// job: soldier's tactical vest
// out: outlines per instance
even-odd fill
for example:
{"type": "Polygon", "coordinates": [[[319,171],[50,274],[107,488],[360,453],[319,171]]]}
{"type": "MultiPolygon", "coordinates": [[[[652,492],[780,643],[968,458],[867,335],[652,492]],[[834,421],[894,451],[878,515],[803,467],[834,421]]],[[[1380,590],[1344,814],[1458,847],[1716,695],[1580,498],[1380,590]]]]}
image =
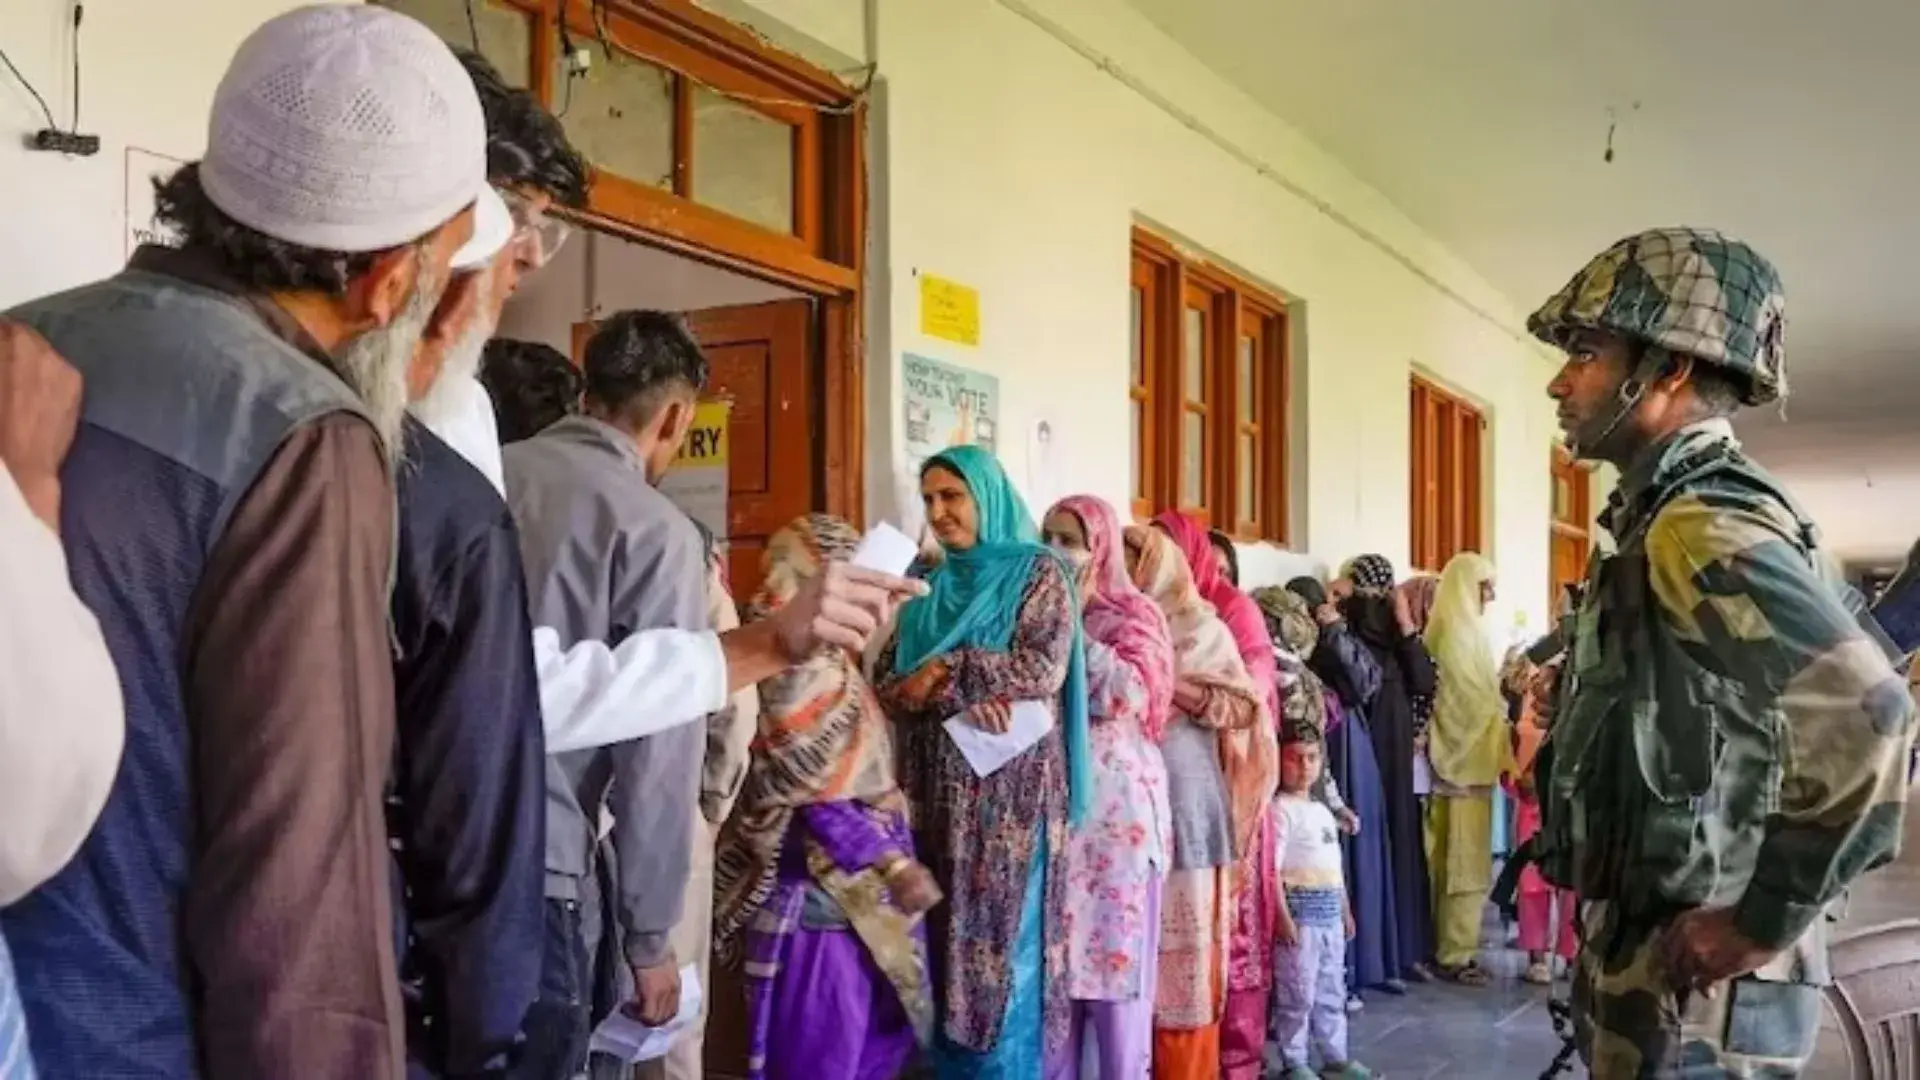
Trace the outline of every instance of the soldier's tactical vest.
{"type": "Polygon", "coordinates": [[[1682,908],[1730,903],[1745,890],[1780,780],[1782,718],[1778,700],[1751,701],[1740,684],[1700,665],[1662,623],[1649,578],[1645,533],[1662,508],[1677,496],[1707,489],[1751,505],[1767,501],[1789,512],[1798,526],[1790,540],[1815,569],[1843,594],[1856,617],[1873,626],[1862,598],[1831,573],[1817,554],[1817,530],[1792,498],[1727,440],[1705,446],[1644,500],[1614,555],[1593,561],[1586,598],[1573,621],[1559,704],[1549,738],[1552,755],[1540,783],[1543,823],[1534,851],[1541,872],[1550,882],[1576,890],[1584,900],[1606,900],[1628,924],[1651,928],[1682,908]]]}

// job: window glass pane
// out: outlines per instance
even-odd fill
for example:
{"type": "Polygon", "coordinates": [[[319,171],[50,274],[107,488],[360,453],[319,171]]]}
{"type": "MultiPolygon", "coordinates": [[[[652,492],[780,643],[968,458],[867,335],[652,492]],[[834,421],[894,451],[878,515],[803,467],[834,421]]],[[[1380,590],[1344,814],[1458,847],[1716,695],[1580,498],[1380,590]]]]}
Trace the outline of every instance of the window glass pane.
{"type": "Polygon", "coordinates": [[[1191,402],[1201,403],[1207,400],[1205,388],[1207,323],[1207,314],[1203,309],[1187,307],[1184,314],[1184,328],[1185,346],[1183,358],[1183,382],[1185,399],[1191,402]]]}
{"type": "Polygon", "coordinates": [[[609,59],[595,47],[592,66],[585,75],[568,80],[564,58],[557,58],[554,85],[562,123],[570,140],[593,165],[633,182],[665,190],[673,189],[673,74],[665,69],[616,50],[609,59]]]}
{"type": "Polygon", "coordinates": [[[1239,341],[1237,360],[1237,415],[1242,422],[1252,423],[1255,419],[1255,385],[1254,367],[1256,348],[1255,338],[1243,335],[1239,341]]]}
{"type": "Polygon", "coordinates": [[[1142,464],[1144,444],[1143,419],[1145,403],[1137,399],[1130,399],[1130,406],[1132,493],[1135,498],[1142,498],[1146,496],[1142,464]]]}
{"type": "Polygon", "coordinates": [[[1203,493],[1205,476],[1204,467],[1205,417],[1191,412],[1184,412],[1181,454],[1182,475],[1180,498],[1181,505],[1191,507],[1204,505],[1203,493]]]}
{"type": "Polygon", "coordinates": [[[476,30],[481,54],[497,68],[505,81],[512,86],[524,88],[531,86],[531,19],[525,13],[484,0],[477,0],[472,4],[473,21],[469,25],[467,0],[375,0],[381,5],[411,16],[425,25],[444,40],[457,47],[472,49],[476,30]]]}
{"type": "Polygon", "coordinates": [[[693,86],[692,193],[694,200],[742,219],[782,233],[794,232],[794,131],[791,126],[703,86],[693,86]]]}
{"type": "Polygon", "coordinates": [[[1136,286],[1131,289],[1130,304],[1131,383],[1137,386],[1145,384],[1145,362],[1143,332],[1143,313],[1144,297],[1143,290],[1136,286]]]}
{"type": "Polygon", "coordinates": [[[1238,499],[1235,521],[1257,521],[1259,517],[1257,503],[1258,469],[1259,465],[1254,436],[1243,434],[1238,437],[1238,450],[1236,461],[1238,499]]]}

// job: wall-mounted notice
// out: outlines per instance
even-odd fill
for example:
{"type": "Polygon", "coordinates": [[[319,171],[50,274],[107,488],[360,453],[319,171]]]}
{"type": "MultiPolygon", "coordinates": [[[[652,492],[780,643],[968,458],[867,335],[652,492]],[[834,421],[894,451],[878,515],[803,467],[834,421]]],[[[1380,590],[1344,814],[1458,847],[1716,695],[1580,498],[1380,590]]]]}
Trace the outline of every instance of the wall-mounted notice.
{"type": "Polygon", "coordinates": [[[999,390],[996,376],[921,356],[903,354],[903,369],[906,458],[916,473],[923,460],[951,446],[977,444],[989,451],[997,452],[999,390]]]}
{"type": "Polygon", "coordinates": [[[731,402],[725,399],[700,403],[696,408],[694,423],[685,442],[669,470],[660,480],[659,490],[691,517],[709,529],[717,540],[724,543],[729,535],[728,512],[730,437],[729,420],[731,402]]]}
{"type": "Polygon", "coordinates": [[[154,180],[167,177],[187,162],[181,159],[131,146],[125,149],[125,189],[124,202],[126,255],[130,258],[134,250],[143,244],[170,243],[172,238],[164,235],[153,220],[155,211],[154,180]]]}
{"type": "Polygon", "coordinates": [[[922,272],[919,276],[921,309],[921,332],[926,336],[969,346],[978,346],[980,329],[980,299],[977,289],[922,272]]]}

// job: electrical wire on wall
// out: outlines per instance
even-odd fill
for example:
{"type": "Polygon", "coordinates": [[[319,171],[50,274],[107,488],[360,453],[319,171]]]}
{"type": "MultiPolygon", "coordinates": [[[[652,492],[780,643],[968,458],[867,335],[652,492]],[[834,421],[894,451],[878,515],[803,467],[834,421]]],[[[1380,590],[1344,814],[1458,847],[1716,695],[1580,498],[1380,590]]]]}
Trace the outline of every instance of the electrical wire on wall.
{"type": "Polygon", "coordinates": [[[99,136],[84,134],[79,129],[82,95],[80,33],[84,17],[84,4],[76,0],[71,7],[70,57],[72,82],[72,108],[69,125],[63,129],[58,123],[46,99],[4,50],[0,48],[0,62],[25,89],[38,106],[46,123],[45,127],[33,133],[28,145],[30,149],[74,156],[91,156],[100,150],[99,136]]]}
{"type": "Polygon", "coordinates": [[[0,61],[37,104],[41,111],[49,129],[57,128],[57,124],[47,102],[35,86],[19,69],[4,49],[0,47],[0,61]]]}

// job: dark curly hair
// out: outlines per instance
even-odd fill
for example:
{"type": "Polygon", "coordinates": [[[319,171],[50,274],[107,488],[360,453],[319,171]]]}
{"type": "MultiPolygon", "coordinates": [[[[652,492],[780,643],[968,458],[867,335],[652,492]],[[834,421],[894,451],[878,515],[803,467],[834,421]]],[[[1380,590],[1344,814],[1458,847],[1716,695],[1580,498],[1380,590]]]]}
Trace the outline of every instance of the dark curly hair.
{"type": "Polygon", "coordinates": [[[350,282],[366,273],[385,252],[345,253],[308,248],[271,237],[234,220],[212,202],[202,187],[199,164],[191,162],[164,179],[155,178],[156,220],[169,229],[183,248],[211,253],[222,269],[245,286],[257,291],[318,292],[335,297],[345,295],[350,282]]]}
{"type": "Polygon", "coordinates": [[[675,391],[701,392],[710,376],[707,359],[681,317],[670,313],[650,310],[630,310],[614,314],[603,321],[586,346],[584,364],[586,399],[637,428],[646,426],[675,391]]]}
{"type": "Polygon", "coordinates": [[[1323,731],[1308,719],[1301,716],[1285,719],[1280,730],[1280,742],[1282,746],[1293,744],[1323,745],[1325,737],[1323,731]]]}
{"type": "Polygon", "coordinates": [[[472,49],[455,47],[454,53],[469,73],[482,104],[487,134],[487,165],[490,182],[503,187],[532,187],[545,193],[560,205],[577,208],[585,206],[588,184],[588,169],[582,155],[571,145],[559,120],[543,107],[530,91],[508,85],[495,67],[472,49]]]}
{"type": "Polygon", "coordinates": [[[543,343],[496,338],[485,345],[479,376],[493,402],[501,443],[511,443],[527,439],[562,419],[579,412],[582,381],[579,371],[562,352],[543,343]]]}

